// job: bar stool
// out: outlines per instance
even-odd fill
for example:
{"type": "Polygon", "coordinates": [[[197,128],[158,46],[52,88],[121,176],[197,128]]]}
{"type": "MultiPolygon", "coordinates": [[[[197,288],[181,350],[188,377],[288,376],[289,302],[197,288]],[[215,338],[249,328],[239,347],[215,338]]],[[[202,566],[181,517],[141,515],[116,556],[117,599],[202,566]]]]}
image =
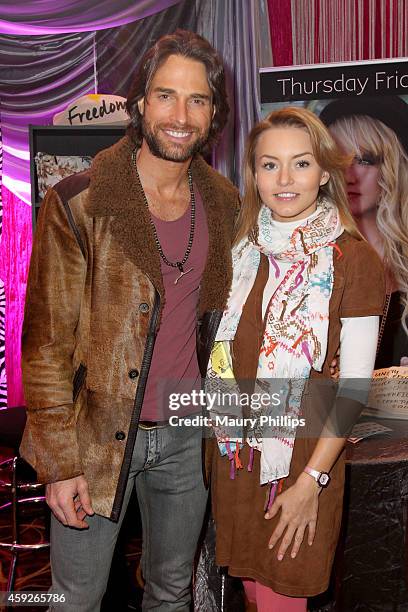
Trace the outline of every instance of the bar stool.
{"type": "Polygon", "coordinates": [[[18,473],[23,467],[27,468],[27,464],[19,456],[18,451],[26,420],[25,407],[15,407],[0,411],[0,446],[11,449],[12,456],[0,463],[0,472],[9,472],[9,480],[0,479],[0,490],[10,492],[10,500],[0,506],[0,512],[10,508],[11,512],[12,542],[0,542],[0,548],[8,550],[11,554],[11,561],[7,584],[7,591],[13,591],[14,587],[18,555],[22,551],[43,549],[49,547],[49,541],[33,544],[25,544],[20,541],[19,532],[18,511],[20,504],[43,503],[46,498],[40,493],[44,485],[39,483],[22,480],[18,473]],[[31,490],[39,494],[32,496],[26,496],[31,490]],[[23,493],[25,497],[20,497],[18,493],[23,493]]]}

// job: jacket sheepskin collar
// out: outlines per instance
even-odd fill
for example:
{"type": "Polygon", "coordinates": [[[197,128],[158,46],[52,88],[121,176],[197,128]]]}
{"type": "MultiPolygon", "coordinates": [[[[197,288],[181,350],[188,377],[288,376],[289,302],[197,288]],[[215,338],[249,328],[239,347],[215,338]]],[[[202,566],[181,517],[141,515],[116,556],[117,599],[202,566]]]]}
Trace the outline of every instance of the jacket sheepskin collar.
{"type": "MultiPolygon", "coordinates": [[[[126,136],[113,146],[101,152],[95,157],[91,170],[87,211],[91,217],[115,217],[112,221],[112,234],[120,243],[125,256],[131,260],[145,273],[163,297],[164,290],[159,257],[147,209],[144,203],[143,193],[136,179],[131,157],[135,144],[126,136]],[[136,239],[143,236],[143,240],[136,239]]],[[[225,308],[232,276],[231,258],[230,254],[232,229],[236,210],[238,205],[238,191],[230,182],[207,164],[201,156],[195,156],[191,165],[193,180],[201,195],[206,213],[209,233],[209,246],[206,266],[202,278],[199,307],[199,315],[208,310],[225,308]]]]}

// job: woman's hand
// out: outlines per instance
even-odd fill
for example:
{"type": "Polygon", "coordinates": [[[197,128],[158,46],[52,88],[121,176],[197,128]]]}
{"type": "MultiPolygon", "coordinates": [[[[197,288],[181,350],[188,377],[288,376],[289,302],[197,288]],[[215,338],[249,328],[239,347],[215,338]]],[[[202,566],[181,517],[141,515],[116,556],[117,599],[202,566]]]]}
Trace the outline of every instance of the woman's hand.
{"type": "Polygon", "coordinates": [[[281,514],[280,519],[269,541],[269,548],[273,548],[284,532],[277,556],[278,560],[282,560],[293,539],[294,541],[290,557],[295,558],[303,540],[306,527],[308,528],[308,544],[312,545],[315,534],[318,510],[318,497],[321,489],[312,477],[306,473],[302,473],[298,478],[295,484],[281,494],[276,497],[271,507],[265,515],[265,519],[272,519],[281,509],[281,514]]]}
{"type": "Polygon", "coordinates": [[[332,379],[334,380],[338,380],[340,376],[339,362],[340,358],[340,350],[338,349],[335,355],[335,356],[329,366],[330,374],[332,379]]]}

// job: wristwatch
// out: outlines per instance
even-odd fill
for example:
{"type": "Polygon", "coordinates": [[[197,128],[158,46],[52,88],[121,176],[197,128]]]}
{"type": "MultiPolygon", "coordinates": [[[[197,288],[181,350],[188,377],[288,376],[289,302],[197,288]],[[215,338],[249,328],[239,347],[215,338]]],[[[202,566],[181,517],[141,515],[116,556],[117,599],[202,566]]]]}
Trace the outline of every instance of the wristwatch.
{"type": "Polygon", "coordinates": [[[303,471],[311,476],[321,488],[326,488],[329,484],[331,479],[328,473],[326,472],[316,470],[308,466],[306,466],[303,471]]]}

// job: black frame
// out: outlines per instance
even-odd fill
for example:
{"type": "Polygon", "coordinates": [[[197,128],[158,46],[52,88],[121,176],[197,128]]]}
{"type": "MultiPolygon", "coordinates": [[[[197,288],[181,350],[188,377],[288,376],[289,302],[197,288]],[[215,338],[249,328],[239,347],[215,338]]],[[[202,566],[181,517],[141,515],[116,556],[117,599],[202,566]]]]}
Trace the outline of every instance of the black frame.
{"type": "Polygon", "coordinates": [[[38,193],[38,180],[35,163],[35,155],[39,152],[44,152],[53,155],[63,155],[94,156],[100,151],[112,145],[125,135],[126,126],[45,126],[29,125],[30,169],[31,197],[33,220],[33,229],[35,228],[38,211],[41,204],[38,193]]]}

